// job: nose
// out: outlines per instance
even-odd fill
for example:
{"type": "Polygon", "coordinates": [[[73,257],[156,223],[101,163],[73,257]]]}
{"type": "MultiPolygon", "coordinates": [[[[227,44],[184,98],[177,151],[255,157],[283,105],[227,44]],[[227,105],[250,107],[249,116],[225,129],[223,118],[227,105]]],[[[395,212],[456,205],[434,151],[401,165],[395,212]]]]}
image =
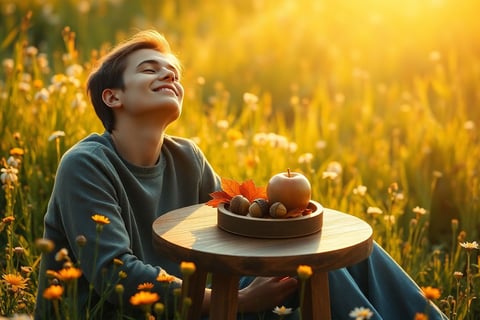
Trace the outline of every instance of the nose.
{"type": "Polygon", "coordinates": [[[170,69],[164,67],[163,69],[162,67],[162,71],[159,75],[159,77],[162,79],[160,80],[165,80],[174,81],[176,77],[176,75],[174,71],[170,69]]]}

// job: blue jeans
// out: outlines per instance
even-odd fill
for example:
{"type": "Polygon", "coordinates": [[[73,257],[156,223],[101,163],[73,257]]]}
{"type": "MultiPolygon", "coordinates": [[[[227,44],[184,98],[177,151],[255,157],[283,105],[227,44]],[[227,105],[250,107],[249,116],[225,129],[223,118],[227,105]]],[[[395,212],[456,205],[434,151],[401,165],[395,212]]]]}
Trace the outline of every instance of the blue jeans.
{"type": "MultiPolygon", "coordinates": [[[[329,280],[331,307],[332,320],[352,320],[349,314],[353,309],[361,307],[370,309],[373,314],[371,320],[403,320],[414,319],[415,314],[425,312],[427,303],[419,287],[413,280],[381,247],[374,243],[373,251],[369,258],[353,266],[336,270],[329,272],[329,280]]],[[[237,320],[270,320],[280,318],[269,309],[262,313],[246,314],[239,314],[237,320]]],[[[300,319],[297,308],[299,304],[298,294],[296,294],[283,303],[285,307],[290,307],[296,311],[283,319],[294,320],[300,319]]],[[[449,320],[446,316],[431,302],[428,308],[429,320],[449,320]]],[[[239,288],[247,287],[254,277],[241,277],[239,288]]]]}

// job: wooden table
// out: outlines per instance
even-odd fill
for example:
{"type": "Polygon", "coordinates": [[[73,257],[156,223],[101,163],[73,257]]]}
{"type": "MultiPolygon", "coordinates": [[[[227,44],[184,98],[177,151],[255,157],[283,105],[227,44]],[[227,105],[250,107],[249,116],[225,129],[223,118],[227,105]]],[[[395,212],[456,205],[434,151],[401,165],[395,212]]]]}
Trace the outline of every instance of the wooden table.
{"type": "Polygon", "coordinates": [[[298,265],[309,265],[314,272],[306,284],[304,304],[301,308],[303,319],[330,319],[330,302],[328,282],[328,271],[352,265],[366,259],[373,249],[372,229],[367,223],[351,215],[324,208],[323,226],[320,232],[302,237],[286,239],[263,239],[240,236],[224,231],[217,227],[217,209],[200,204],[175,210],[163,215],[153,222],[153,241],[158,254],[162,254],[179,263],[183,261],[193,262],[196,266],[196,270],[189,280],[189,295],[192,299],[192,305],[189,310],[189,319],[199,319],[206,281],[208,272],[212,274],[212,290],[210,314],[210,320],[225,320],[236,319],[237,313],[239,278],[243,275],[266,276],[296,276],[298,265]]]}

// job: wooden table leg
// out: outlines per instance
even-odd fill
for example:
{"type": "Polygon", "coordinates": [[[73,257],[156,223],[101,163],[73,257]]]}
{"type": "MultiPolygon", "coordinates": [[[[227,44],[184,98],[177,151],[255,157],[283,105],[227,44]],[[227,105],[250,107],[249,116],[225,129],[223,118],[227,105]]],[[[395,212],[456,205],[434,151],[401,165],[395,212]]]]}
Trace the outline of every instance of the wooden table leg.
{"type": "Polygon", "coordinates": [[[192,304],[188,310],[188,315],[187,320],[197,320],[201,318],[202,307],[205,290],[207,276],[207,272],[202,270],[197,269],[189,278],[188,281],[187,296],[192,299],[192,304]]]}
{"type": "Polygon", "coordinates": [[[301,307],[302,317],[303,319],[322,320],[331,320],[330,299],[329,293],[328,272],[315,272],[306,282],[304,296],[304,303],[301,307]]]}
{"type": "Polygon", "coordinates": [[[237,318],[238,302],[238,294],[239,276],[235,275],[229,275],[221,273],[212,273],[212,284],[211,303],[209,320],[233,320],[237,318]]]}

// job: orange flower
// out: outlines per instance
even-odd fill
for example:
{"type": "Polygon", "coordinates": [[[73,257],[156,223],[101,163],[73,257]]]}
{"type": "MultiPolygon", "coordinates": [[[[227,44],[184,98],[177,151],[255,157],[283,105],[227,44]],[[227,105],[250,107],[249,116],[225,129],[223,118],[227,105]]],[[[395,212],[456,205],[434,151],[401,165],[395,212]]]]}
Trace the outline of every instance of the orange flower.
{"type": "Polygon", "coordinates": [[[133,306],[137,306],[150,305],[154,303],[160,299],[159,295],[156,293],[154,293],[146,291],[140,291],[130,298],[130,302],[133,306]]]}
{"type": "Polygon", "coordinates": [[[55,300],[60,299],[60,298],[62,295],[64,290],[62,286],[58,285],[51,285],[51,286],[45,289],[43,293],[43,297],[48,300],[55,300]]]}
{"type": "Polygon", "coordinates": [[[310,266],[304,265],[300,265],[297,269],[297,273],[299,277],[301,280],[305,280],[309,278],[312,274],[312,269],[310,266]]]}
{"type": "Polygon", "coordinates": [[[7,224],[8,224],[14,221],[15,220],[14,216],[7,216],[2,219],[2,223],[7,224]]]}
{"type": "Polygon", "coordinates": [[[60,280],[65,281],[67,282],[78,278],[82,275],[82,271],[80,269],[72,267],[68,267],[70,268],[65,268],[58,271],[58,273],[57,273],[60,280]]]}
{"type": "Polygon", "coordinates": [[[144,282],[146,283],[139,284],[137,288],[137,290],[147,290],[147,291],[152,289],[154,287],[153,283],[148,282],[144,282]]]}
{"type": "Polygon", "coordinates": [[[3,281],[13,292],[17,292],[19,290],[24,290],[28,287],[27,286],[28,279],[23,278],[21,275],[11,274],[3,274],[2,277],[3,281]]]}
{"type": "Polygon", "coordinates": [[[105,225],[110,223],[110,220],[108,219],[109,218],[102,215],[96,214],[92,216],[92,220],[93,219],[95,223],[102,225],[105,225]]]}
{"type": "Polygon", "coordinates": [[[175,277],[170,275],[166,272],[163,270],[162,269],[156,279],[158,282],[169,283],[173,282],[175,279],[175,277]]]}
{"type": "Polygon", "coordinates": [[[426,286],[428,287],[423,287],[421,288],[424,295],[427,299],[432,300],[440,298],[441,294],[439,289],[438,288],[434,288],[430,286],[426,286]]]}
{"type": "Polygon", "coordinates": [[[10,155],[15,156],[20,156],[24,155],[24,151],[23,149],[18,147],[13,147],[15,148],[10,149],[10,155]]]}
{"type": "Polygon", "coordinates": [[[414,319],[415,320],[428,320],[428,316],[426,314],[422,313],[416,313],[414,319]]]}

